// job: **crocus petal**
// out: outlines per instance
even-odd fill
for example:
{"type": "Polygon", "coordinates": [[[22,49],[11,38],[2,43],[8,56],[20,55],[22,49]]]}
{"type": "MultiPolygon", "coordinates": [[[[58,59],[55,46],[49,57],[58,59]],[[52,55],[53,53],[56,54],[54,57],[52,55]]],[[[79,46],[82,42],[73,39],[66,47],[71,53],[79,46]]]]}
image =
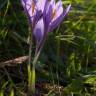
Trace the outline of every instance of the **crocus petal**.
{"type": "Polygon", "coordinates": [[[43,18],[41,18],[37,23],[35,26],[34,31],[33,29],[33,34],[36,40],[36,42],[40,42],[42,39],[44,35],[44,25],[43,18]]]}
{"type": "Polygon", "coordinates": [[[63,12],[63,10],[62,1],[60,0],[56,3],[55,10],[56,8],[56,15],[54,19],[58,18],[63,12]]]}
{"type": "Polygon", "coordinates": [[[68,13],[71,7],[71,3],[63,12],[58,18],[51,23],[49,27],[49,31],[53,31],[54,29],[55,28],[62,22],[64,18],[68,13]]]}
{"type": "Polygon", "coordinates": [[[60,6],[58,10],[57,8],[56,15],[53,20],[53,21],[59,17],[63,12],[63,7],[61,5],[61,8],[60,6]]]}
{"type": "Polygon", "coordinates": [[[44,22],[45,28],[45,32],[46,32],[51,21],[52,17],[52,5],[47,5],[49,6],[45,6],[47,7],[45,12],[43,14],[44,22]]]}
{"type": "Polygon", "coordinates": [[[47,0],[38,0],[37,4],[36,2],[37,9],[42,11],[43,13],[45,5],[47,0]]]}
{"type": "Polygon", "coordinates": [[[32,2],[32,0],[21,0],[23,6],[28,5],[30,5],[32,2]]]}
{"type": "Polygon", "coordinates": [[[28,15],[31,17],[32,17],[32,0],[21,0],[23,6],[25,10],[25,11],[27,14],[28,15]]]}
{"type": "Polygon", "coordinates": [[[55,8],[55,0],[51,0],[50,3],[52,6],[52,8],[55,8]]]}

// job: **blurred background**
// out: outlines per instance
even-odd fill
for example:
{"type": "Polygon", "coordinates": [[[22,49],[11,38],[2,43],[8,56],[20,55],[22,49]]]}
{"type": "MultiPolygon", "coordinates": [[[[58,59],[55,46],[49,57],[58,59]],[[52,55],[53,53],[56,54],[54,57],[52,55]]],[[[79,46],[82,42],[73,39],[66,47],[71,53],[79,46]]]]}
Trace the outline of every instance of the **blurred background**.
{"type": "MultiPolygon", "coordinates": [[[[44,46],[38,61],[38,63],[36,66],[36,72],[37,76],[36,83],[36,87],[38,91],[39,96],[96,96],[96,0],[62,0],[63,2],[64,7],[65,9],[67,5],[71,3],[72,5],[71,9],[68,15],[64,20],[60,26],[52,32],[50,32],[44,46]]],[[[29,45],[28,42],[29,33],[28,30],[28,20],[25,14],[21,4],[20,0],[0,0],[0,63],[0,96],[26,96],[27,88],[27,62],[22,62],[21,58],[20,58],[14,63],[7,64],[2,67],[3,63],[4,65],[6,61],[14,60],[16,58],[24,56],[28,56],[29,45]],[[17,63],[20,62],[20,64],[17,63]]],[[[35,45],[35,43],[33,43],[32,53],[32,57],[34,57],[35,45]]]]}

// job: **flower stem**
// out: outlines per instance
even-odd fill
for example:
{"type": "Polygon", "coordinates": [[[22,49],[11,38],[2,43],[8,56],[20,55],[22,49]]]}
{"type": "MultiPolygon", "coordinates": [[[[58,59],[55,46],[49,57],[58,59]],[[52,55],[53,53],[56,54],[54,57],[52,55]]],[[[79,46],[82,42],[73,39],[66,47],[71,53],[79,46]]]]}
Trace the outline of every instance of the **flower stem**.
{"type": "Polygon", "coordinates": [[[28,69],[28,96],[34,96],[35,94],[35,64],[32,65],[32,61],[31,63],[32,59],[32,54],[31,56],[32,50],[32,29],[30,27],[29,32],[30,32],[29,37],[29,45],[30,43],[29,50],[29,56],[28,69]]]}

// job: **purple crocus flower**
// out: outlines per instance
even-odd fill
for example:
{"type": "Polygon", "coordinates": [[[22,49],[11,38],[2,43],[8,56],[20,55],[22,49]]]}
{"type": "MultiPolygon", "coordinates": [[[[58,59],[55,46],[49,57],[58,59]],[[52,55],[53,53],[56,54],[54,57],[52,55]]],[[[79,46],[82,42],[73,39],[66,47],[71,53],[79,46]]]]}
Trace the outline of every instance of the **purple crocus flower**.
{"type": "Polygon", "coordinates": [[[68,13],[70,9],[71,5],[70,5],[64,10],[63,8],[62,1],[60,0],[57,2],[54,1],[56,0],[44,0],[47,2],[43,4],[45,4],[45,8],[43,12],[43,16],[42,16],[35,26],[34,30],[33,31],[34,37],[35,35],[36,43],[36,54],[40,54],[40,52],[43,46],[44,42],[46,39],[46,37],[48,33],[49,32],[53,31],[63,20],[64,18],[68,13]]]}
{"type": "Polygon", "coordinates": [[[48,33],[49,32],[53,31],[63,20],[64,18],[68,13],[70,9],[71,5],[68,6],[65,10],[63,9],[62,0],[59,0],[57,3],[56,0],[21,0],[21,1],[26,13],[29,20],[30,26],[32,27],[33,31],[33,36],[35,37],[36,43],[36,49],[35,56],[37,53],[40,54],[40,52],[43,46],[44,42],[46,39],[46,37],[48,33]]]}

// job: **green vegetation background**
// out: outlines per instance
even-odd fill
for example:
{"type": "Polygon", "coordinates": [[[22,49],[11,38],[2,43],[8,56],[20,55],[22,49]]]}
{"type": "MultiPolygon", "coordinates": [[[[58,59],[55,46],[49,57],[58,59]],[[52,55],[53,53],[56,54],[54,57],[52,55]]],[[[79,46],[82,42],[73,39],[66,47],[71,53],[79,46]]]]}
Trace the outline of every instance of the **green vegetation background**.
{"type": "MultiPolygon", "coordinates": [[[[58,28],[53,31],[55,32],[49,33],[49,34],[42,51],[37,65],[37,82],[49,82],[53,84],[62,85],[64,88],[63,93],[66,94],[61,96],[95,96],[96,92],[96,0],[63,0],[64,7],[65,6],[67,6],[71,1],[72,5],[72,6],[71,10],[68,15],[62,23],[58,28]]],[[[24,11],[21,5],[20,0],[0,0],[0,62],[2,62],[16,58],[21,56],[25,56],[28,55],[28,46],[29,48],[28,39],[29,34],[28,29],[28,24],[27,19],[24,13],[24,11]]],[[[0,96],[2,96],[3,93],[7,96],[14,96],[12,94],[16,94],[16,96],[24,96],[20,94],[22,94],[26,92],[27,80],[27,62],[20,65],[17,64],[15,67],[7,66],[0,69],[0,96]],[[7,94],[11,94],[12,95],[6,95],[7,94]]],[[[32,56],[34,56],[35,43],[34,42],[32,52],[32,56]]],[[[54,95],[48,95],[51,96],[56,96],[54,95]]]]}

